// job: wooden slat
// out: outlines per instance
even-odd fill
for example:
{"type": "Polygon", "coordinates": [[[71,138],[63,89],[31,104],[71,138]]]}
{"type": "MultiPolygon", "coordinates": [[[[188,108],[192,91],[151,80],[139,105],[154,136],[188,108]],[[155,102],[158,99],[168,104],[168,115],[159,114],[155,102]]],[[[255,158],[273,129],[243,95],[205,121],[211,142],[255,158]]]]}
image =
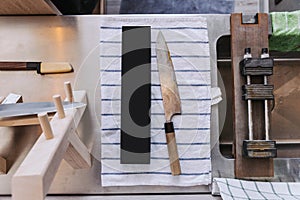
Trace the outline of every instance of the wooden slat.
{"type": "Polygon", "coordinates": [[[0,176],[2,174],[6,174],[7,170],[7,164],[6,159],[0,156],[0,176]]]}
{"type": "Polygon", "coordinates": [[[86,147],[82,142],[78,136],[76,132],[74,134],[70,134],[69,140],[70,142],[69,146],[65,154],[64,159],[71,167],[75,169],[79,169],[90,168],[91,166],[91,155],[86,147]]]}
{"type": "MultiPolygon", "coordinates": [[[[243,59],[244,49],[248,47],[251,48],[252,57],[260,57],[261,49],[268,47],[268,15],[260,13],[258,16],[258,24],[243,24],[242,19],[242,14],[231,14],[231,48],[233,80],[233,94],[234,130],[235,162],[235,175],[237,178],[254,177],[270,177],[274,175],[273,159],[251,159],[243,157],[242,150],[243,141],[248,139],[248,129],[247,106],[247,102],[242,100],[242,87],[245,83],[245,77],[241,76],[239,62],[243,59]]],[[[264,138],[264,126],[263,103],[262,101],[253,102],[253,105],[254,133],[254,139],[260,139],[264,138]]]]}
{"type": "MultiPolygon", "coordinates": [[[[0,100],[1,104],[16,103],[20,102],[20,104],[23,100],[22,101],[22,96],[17,94],[10,93],[6,98],[2,98],[2,100],[0,97],[0,100]]],[[[7,172],[7,163],[6,159],[0,156],[0,174],[6,174],[7,172]]],[[[0,128],[0,131],[7,131],[5,130],[1,130],[1,126],[0,128]]]]}
{"type": "Polygon", "coordinates": [[[0,3],[0,15],[59,15],[61,14],[57,9],[51,2],[50,0],[1,0],[0,3]]]}
{"type": "MultiPolygon", "coordinates": [[[[0,122],[0,126],[6,127],[9,126],[19,126],[34,125],[38,125],[39,123],[39,121],[36,115],[32,116],[31,116],[13,117],[1,119],[0,122]]],[[[49,120],[51,120],[53,118],[54,114],[55,113],[50,113],[49,116],[49,120]]]]}
{"type": "MultiPolygon", "coordinates": [[[[43,200],[47,193],[59,166],[70,143],[69,138],[71,134],[75,134],[75,131],[86,107],[81,108],[69,110],[65,112],[65,118],[59,119],[57,113],[53,118],[50,123],[55,137],[47,141],[43,133],[38,139],[12,178],[12,199],[17,200],[43,200]]],[[[82,102],[86,101],[86,92],[82,91],[73,93],[76,101],[82,102]]]]}

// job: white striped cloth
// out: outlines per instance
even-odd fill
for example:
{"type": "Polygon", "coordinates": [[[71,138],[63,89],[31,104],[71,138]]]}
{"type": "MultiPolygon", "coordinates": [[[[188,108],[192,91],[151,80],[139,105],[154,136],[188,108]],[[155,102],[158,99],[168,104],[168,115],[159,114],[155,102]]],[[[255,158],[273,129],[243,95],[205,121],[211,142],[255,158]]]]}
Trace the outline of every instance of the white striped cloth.
{"type": "Polygon", "coordinates": [[[214,180],[217,184],[219,188],[221,196],[223,200],[300,200],[300,183],[276,182],[270,182],[248,181],[240,180],[236,179],[224,178],[215,178],[214,180]]]}
{"type": "Polygon", "coordinates": [[[102,167],[101,172],[102,186],[160,185],[189,186],[207,184],[211,183],[210,127],[211,105],[211,87],[210,64],[209,47],[206,18],[181,16],[177,17],[148,17],[121,16],[117,17],[107,17],[101,22],[100,33],[101,99],[101,159],[102,167]],[[121,93],[121,40],[122,26],[132,26],[145,25],[151,26],[152,59],[151,72],[151,164],[147,165],[120,164],[120,115],[121,93]],[[156,37],[160,30],[164,35],[169,47],[174,66],[182,104],[182,114],[174,116],[172,120],[174,124],[182,172],[181,176],[171,176],[165,135],[163,127],[165,121],[158,72],[156,64],[155,45],[156,37]]]}

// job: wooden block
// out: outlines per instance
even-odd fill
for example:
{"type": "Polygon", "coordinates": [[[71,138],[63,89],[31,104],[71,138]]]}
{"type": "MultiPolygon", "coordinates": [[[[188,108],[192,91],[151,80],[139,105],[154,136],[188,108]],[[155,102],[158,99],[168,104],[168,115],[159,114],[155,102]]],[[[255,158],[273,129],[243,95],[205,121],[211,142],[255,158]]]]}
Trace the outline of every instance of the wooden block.
{"type": "Polygon", "coordinates": [[[77,169],[90,168],[91,166],[91,156],[88,150],[84,144],[82,142],[78,136],[76,132],[75,132],[71,134],[70,135],[69,139],[70,143],[65,155],[64,159],[72,168],[77,169]]]}
{"type": "MultiPolygon", "coordinates": [[[[242,19],[242,14],[231,14],[231,50],[233,81],[233,107],[234,117],[233,121],[234,131],[235,161],[235,175],[237,178],[254,177],[272,177],[274,174],[273,159],[251,159],[243,157],[242,152],[243,140],[248,139],[248,129],[247,102],[242,100],[242,87],[245,83],[245,77],[241,75],[239,63],[243,58],[245,48],[251,48],[251,52],[252,56],[257,58],[260,57],[261,49],[268,47],[268,15],[260,13],[258,15],[258,24],[243,24],[242,19]]],[[[264,128],[263,101],[254,103],[252,100],[253,106],[253,118],[257,123],[254,122],[254,139],[262,139],[264,135],[264,128]]]]}
{"type": "MultiPolygon", "coordinates": [[[[39,125],[40,123],[37,116],[35,115],[31,115],[33,116],[27,116],[15,117],[5,118],[0,120],[0,126],[4,127],[11,126],[18,126],[35,125],[39,125]]],[[[51,120],[53,118],[54,114],[55,113],[49,113],[48,116],[49,120],[51,120]]]]}
{"type": "Polygon", "coordinates": [[[6,174],[7,172],[7,168],[6,159],[0,156],[0,176],[2,174],[6,174]]]}
{"type": "Polygon", "coordinates": [[[0,15],[46,15],[44,14],[50,15],[48,14],[57,15],[61,15],[60,11],[56,8],[50,0],[1,0],[0,3],[0,15]]]}
{"type": "MultiPolygon", "coordinates": [[[[74,133],[70,134],[69,140],[70,142],[69,146],[64,157],[64,159],[72,168],[76,169],[80,169],[87,168],[91,167],[91,156],[88,150],[84,144],[82,142],[78,136],[77,132],[75,131],[74,133]]],[[[70,82],[65,82],[65,87],[67,95],[66,102],[71,97],[72,102],[73,100],[78,101],[76,97],[77,96],[73,97],[73,91],[71,90],[71,86],[70,82]]],[[[86,98],[80,101],[84,103],[88,104],[86,98]]]]}
{"type": "MultiPolygon", "coordinates": [[[[65,112],[66,117],[62,119],[59,119],[56,113],[50,123],[54,134],[54,138],[50,140],[46,140],[45,136],[40,136],[12,178],[12,199],[17,200],[22,200],[26,199],[35,200],[40,200],[45,198],[51,184],[62,159],[70,144],[69,140],[70,134],[73,134],[76,129],[85,110],[85,107],[76,109],[72,109],[65,112]]],[[[86,95],[86,91],[79,91],[73,94],[76,95],[78,101],[84,101],[86,95]]]]}
{"type": "Polygon", "coordinates": [[[1,104],[5,104],[18,103],[22,103],[23,101],[22,96],[18,94],[10,93],[1,103],[1,104]]]}
{"type": "MultiPolygon", "coordinates": [[[[17,94],[10,93],[6,98],[4,98],[0,99],[1,104],[16,103],[22,102],[22,96],[17,94]]],[[[7,172],[7,163],[6,159],[0,156],[0,174],[6,174],[7,172]]]]}

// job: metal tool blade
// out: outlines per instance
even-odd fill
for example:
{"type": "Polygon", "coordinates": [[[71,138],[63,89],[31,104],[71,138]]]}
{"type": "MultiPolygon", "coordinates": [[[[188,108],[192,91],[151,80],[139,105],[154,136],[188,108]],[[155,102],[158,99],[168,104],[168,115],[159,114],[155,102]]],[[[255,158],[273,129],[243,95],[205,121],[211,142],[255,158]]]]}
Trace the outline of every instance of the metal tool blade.
{"type": "Polygon", "coordinates": [[[157,38],[156,44],[157,66],[158,68],[161,87],[161,91],[162,95],[166,121],[169,122],[174,114],[180,114],[181,112],[181,105],[176,78],[173,65],[168,47],[162,32],[159,32],[157,38]]]}
{"type": "MultiPolygon", "coordinates": [[[[56,108],[53,102],[32,102],[30,103],[25,103],[5,104],[0,104],[0,118],[10,117],[14,117],[32,115],[44,112],[52,113],[50,112],[56,112],[56,108]]],[[[78,102],[72,102],[74,103],[67,102],[63,102],[63,105],[64,109],[80,108],[81,107],[85,106],[86,104],[78,102]]]]}

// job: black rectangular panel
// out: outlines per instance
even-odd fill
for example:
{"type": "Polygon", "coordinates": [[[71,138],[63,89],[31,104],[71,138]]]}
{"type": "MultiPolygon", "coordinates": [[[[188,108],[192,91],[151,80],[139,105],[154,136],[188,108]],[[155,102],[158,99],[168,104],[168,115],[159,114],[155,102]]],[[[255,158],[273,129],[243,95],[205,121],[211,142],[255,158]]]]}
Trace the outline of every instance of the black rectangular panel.
{"type": "Polygon", "coordinates": [[[122,26],[122,72],[121,103],[121,164],[150,164],[150,118],[149,114],[151,103],[151,30],[150,26],[122,26]]]}

